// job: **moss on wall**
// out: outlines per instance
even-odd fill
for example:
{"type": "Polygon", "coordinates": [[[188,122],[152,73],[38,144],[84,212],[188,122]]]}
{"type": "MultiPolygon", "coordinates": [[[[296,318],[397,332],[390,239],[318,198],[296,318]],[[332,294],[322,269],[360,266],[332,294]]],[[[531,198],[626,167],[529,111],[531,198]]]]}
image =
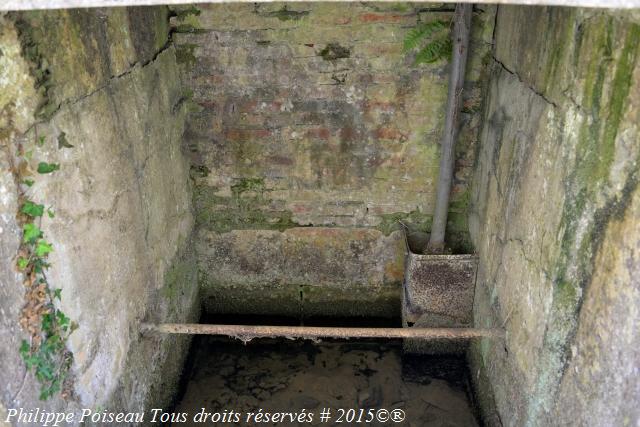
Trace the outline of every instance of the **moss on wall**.
{"type": "Polygon", "coordinates": [[[194,201],[196,212],[196,225],[219,232],[225,232],[237,229],[254,229],[283,230],[297,226],[292,220],[292,212],[270,209],[274,201],[268,197],[262,178],[241,178],[231,186],[231,194],[227,196],[220,196],[217,188],[208,186],[196,186],[194,193],[194,201]]]}
{"type": "MultiPolygon", "coordinates": [[[[185,81],[194,91],[193,101],[199,108],[190,115],[185,141],[189,148],[196,187],[195,204],[199,227],[222,232],[235,229],[280,230],[296,226],[364,227],[382,230],[386,235],[399,227],[398,219],[414,223],[417,229],[429,231],[438,171],[438,144],[446,93],[446,63],[413,66],[402,48],[404,34],[419,21],[450,15],[448,11],[429,14],[409,4],[379,5],[304,3],[287,5],[282,4],[246,5],[201,5],[195,10],[177,7],[171,22],[175,29],[186,23],[199,32],[175,34],[179,62],[185,63],[185,81]],[[263,179],[262,189],[239,194],[233,187],[241,180],[263,179]]],[[[485,39],[491,35],[494,9],[481,7],[474,13],[474,36],[465,99],[465,115],[457,157],[456,183],[449,226],[449,242],[454,252],[473,252],[466,222],[468,207],[466,193],[479,125],[481,88],[485,80],[489,45],[485,39]]]]}
{"type": "Polygon", "coordinates": [[[33,72],[44,92],[45,101],[39,110],[39,118],[48,119],[61,103],[81,98],[105,85],[111,79],[128,71],[134,63],[145,64],[152,60],[168,43],[169,31],[168,9],[163,7],[151,8],[117,8],[105,9],[98,13],[91,9],[72,9],[55,12],[39,11],[13,14],[22,41],[25,55],[33,63],[33,72]]]}
{"type": "MultiPolygon", "coordinates": [[[[477,324],[505,324],[509,335],[506,348],[487,342],[473,348],[472,362],[495,392],[497,409],[501,419],[515,425],[549,425],[558,423],[556,400],[572,401],[571,395],[560,395],[560,385],[580,344],[576,339],[580,316],[592,315],[581,311],[591,285],[605,230],[627,204],[628,196],[637,183],[637,165],[640,160],[640,147],[630,141],[637,140],[635,99],[637,95],[638,24],[610,13],[577,9],[525,8],[500,6],[496,31],[496,58],[502,71],[494,77],[487,102],[487,118],[474,190],[483,198],[473,197],[480,226],[474,238],[481,252],[477,291],[476,318],[477,324]],[[540,121],[533,126],[531,110],[513,98],[528,93],[543,109],[540,121]],[[532,32],[549,34],[556,43],[524,36],[532,32]],[[526,135],[527,144],[512,140],[516,128],[526,135]],[[528,162],[518,161],[526,155],[528,162]]],[[[593,410],[592,423],[611,423],[610,415],[593,410]]],[[[575,398],[575,406],[582,406],[580,398],[575,398]]]]}
{"type": "MultiPolygon", "coordinates": [[[[188,340],[177,338],[148,338],[136,333],[143,318],[194,320],[197,287],[192,253],[189,261],[182,254],[193,225],[187,164],[180,150],[186,112],[174,49],[168,42],[168,13],[165,7],[142,8],[80,9],[18,13],[2,16],[0,51],[15,54],[6,43],[5,35],[18,31],[23,59],[31,64],[29,72],[10,66],[16,76],[25,75],[18,87],[2,93],[1,101],[24,108],[13,122],[20,127],[6,133],[5,120],[0,121],[3,148],[32,151],[35,164],[42,159],[62,165],[57,174],[42,176],[29,191],[29,197],[52,204],[56,220],[44,219],[42,226],[55,247],[47,275],[53,286],[64,289],[60,307],[81,325],[69,339],[69,349],[74,353],[75,390],[70,400],[55,399],[47,403],[38,403],[32,378],[27,376],[19,401],[11,401],[11,405],[73,411],[81,407],[104,407],[110,410],[138,411],[153,405],[166,405],[178,375],[188,340]],[[37,109],[33,99],[44,100],[37,109]],[[35,146],[41,136],[46,143],[35,146]]],[[[3,384],[14,384],[14,377],[25,378],[16,346],[1,355],[3,384]]],[[[22,299],[8,295],[0,301],[0,323],[12,336],[4,342],[19,338],[16,327],[17,319],[5,318],[5,305],[22,307],[22,299]]],[[[12,397],[0,392],[0,398],[7,402],[12,397]]],[[[2,247],[8,237],[1,234],[2,247]]],[[[15,211],[1,214],[15,217],[15,211]]]]}

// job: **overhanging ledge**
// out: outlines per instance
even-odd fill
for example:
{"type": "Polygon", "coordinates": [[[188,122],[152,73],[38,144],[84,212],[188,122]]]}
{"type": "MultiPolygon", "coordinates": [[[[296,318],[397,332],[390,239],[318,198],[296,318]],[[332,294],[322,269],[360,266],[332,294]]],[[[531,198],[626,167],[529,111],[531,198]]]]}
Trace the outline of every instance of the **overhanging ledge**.
{"type": "MultiPolygon", "coordinates": [[[[0,11],[38,10],[45,9],[58,9],[104,7],[141,6],[210,3],[268,3],[270,0],[241,0],[234,2],[222,0],[212,0],[196,2],[187,0],[0,0],[0,11]]],[[[618,8],[623,9],[640,8],[640,0],[496,0],[482,1],[460,0],[442,0],[437,3],[470,3],[522,5],[561,6],[599,8],[618,8]]],[[[391,2],[396,0],[377,0],[385,2],[391,2]]],[[[302,0],[293,0],[290,2],[296,2],[302,0]]],[[[341,1],[339,0],[327,0],[331,1],[341,1]]]]}

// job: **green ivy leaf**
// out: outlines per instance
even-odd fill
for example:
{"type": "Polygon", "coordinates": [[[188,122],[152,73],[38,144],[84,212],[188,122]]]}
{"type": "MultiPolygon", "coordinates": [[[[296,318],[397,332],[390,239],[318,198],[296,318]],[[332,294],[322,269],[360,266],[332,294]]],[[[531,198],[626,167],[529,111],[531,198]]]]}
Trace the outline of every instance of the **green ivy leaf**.
{"type": "Polygon", "coordinates": [[[35,272],[38,273],[42,273],[44,269],[48,268],[51,265],[47,263],[41,258],[36,257],[33,261],[33,267],[35,272]]]}
{"type": "Polygon", "coordinates": [[[53,245],[49,243],[42,239],[38,241],[35,252],[38,257],[43,257],[47,255],[51,252],[53,251],[53,245]]]}
{"type": "Polygon", "coordinates": [[[19,351],[23,358],[25,358],[30,352],[30,347],[29,343],[25,340],[22,340],[21,345],[19,351]]]}
{"type": "Polygon", "coordinates": [[[30,187],[36,182],[33,180],[29,179],[25,179],[24,181],[23,179],[23,184],[28,185],[26,186],[30,187]]]}
{"type": "Polygon", "coordinates": [[[44,145],[45,141],[45,136],[40,136],[36,142],[37,145],[41,147],[44,145]]]}
{"type": "Polygon", "coordinates": [[[60,168],[59,164],[50,164],[46,162],[40,162],[38,165],[37,172],[41,174],[48,174],[60,169],[60,168]]]}
{"type": "MultiPolygon", "coordinates": [[[[50,313],[46,313],[42,315],[41,324],[41,326],[44,331],[47,331],[51,329],[52,321],[52,316],[50,313]]],[[[41,348],[47,349],[45,347],[46,342],[42,344],[41,348]]]]}
{"type": "Polygon", "coordinates": [[[56,316],[58,323],[59,327],[66,331],[70,325],[71,321],[70,318],[65,315],[62,311],[58,310],[56,312],[56,316]]]}
{"type": "Polygon", "coordinates": [[[20,257],[17,264],[19,269],[22,270],[23,270],[27,267],[29,263],[29,259],[22,257],[20,257]]]}
{"type": "Polygon", "coordinates": [[[50,209],[52,208],[48,208],[47,210],[47,214],[49,218],[54,218],[55,216],[54,212],[50,209]]]}
{"type": "Polygon", "coordinates": [[[25,243],[33,243],[42,236],[42,232],[35,224],[29,223],[24,225],[23,230],[23,239],[25,243]]]}
{"type": "Polygon", "coordinates": [[[61,295],[62,289],[59,288],[54,290],[54,299],[62,300],[61,299],[61,295]]]}
{"type": "Polygon", "coordinates": [[[37,204],[31,201],[26,201],[23,205],[21,211],[23,213],[32,217],[39,217],[43,215],[44,209],[44,205],[40,204],[37,204]]]}

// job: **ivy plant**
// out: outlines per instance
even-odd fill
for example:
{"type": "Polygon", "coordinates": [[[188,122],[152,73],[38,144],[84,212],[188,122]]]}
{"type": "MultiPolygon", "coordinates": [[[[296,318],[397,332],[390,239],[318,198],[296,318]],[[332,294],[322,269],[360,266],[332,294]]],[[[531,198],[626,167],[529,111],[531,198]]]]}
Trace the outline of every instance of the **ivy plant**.
{"type": "MultiPolygon", "coordinates": [[[[50,218],[54,217],[53,211],[44,205],[25,198],[23,193],[20,211],[23,222],[23,231],[22,244],[16,266],[24,275],[27,288],[26,303],[22,311],[21,324],[30,335],[30,339],[22,341],[19,351],[27,370],[33,372],[37,381],[41,384],[40,399],[46,400],[58,393],[64,392],[64,386],[72,361],[72,355],[67,349],[66,343],[70,335],[77,326],[55,303],[61,299],[61,289],[52,289],[47,279],[46,270],[50,267],[48,256],[54,249],[53,244],[46,239],[40,224],[45,211],[50,218]]],[[[41,174],[49,174],[59,170],[59,164],[40,162],[37,167],[37,172],[41,174]]],[[[36,182],[31,179],[23,179],[22,183],[30,187],[36,182]]],[[[39,137],[35,144],[41,147],[44,143],[44,137],[39,137]]],[[[23,161],[28,164],[31,156],[23,156],[23,161]]]]}

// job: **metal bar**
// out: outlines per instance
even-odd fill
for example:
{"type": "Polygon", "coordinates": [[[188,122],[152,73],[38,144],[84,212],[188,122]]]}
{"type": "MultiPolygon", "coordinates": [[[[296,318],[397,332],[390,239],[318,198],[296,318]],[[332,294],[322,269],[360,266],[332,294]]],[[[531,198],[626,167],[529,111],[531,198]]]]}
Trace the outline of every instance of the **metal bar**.
{"type": "Polygon", "coordinates": [[[467,3],[457,3],[453,19],[453,28],[451,36],[452,50],[448,87],[448,95],[445,113],[445,120],[443,132],[441,136],[440,164],[438,178],[435,207],[433,213],[430,237],[427,247],[427,253],[443,253],[445,246],[445,231],[447,224],[447,218],[450,207],[449,202],[453,180],[455,157],[454,153],[458,134],[460,112],[462,108],[463,90],[471,29],[472,5],[467,3]]]}
{"type": "MultiPolygon", "coordinates": [[[[85,8],[98,7],[136,6],[159,5],[169,5],[203,3],[243,3],[268,2],[272,0],[239,0],[235,1],[221,0],[208,0],[195,2],[191,0],[0,0],[0,11],[36,10],[47,9],[85,8]]],[[[616,8],[627,9],[640,7],[640,0],[488,0],[484,1],[472,0],[441,0],[440,3],[474,3],[520,5],[535,5],[581,7],[606,8],[616,8]]],[[[388,1],[392,2],[397,0],[378,0],[384,2],[388,1]]],[[[343,0],[327,0],[331,1],[345,1],[343,0]]],[[[307,0],[293,0],[294,2],[307,0]]]]}
{"type": "Polygon", "coordinates": [[[151,332],[171,334],[214,335],[232,336],[246,341],[254,338],[265,337],[278,337],[311,339],[324,338],[337,338],[341,339],[356,338],[399,338],[422,339],[459,339],[486,338],[503,339],[505,335],[504,331],[499,329],[451,328],[421,328],[417,327],[403,328],[369,328],[335,327],[285,326],[274,326],[195,324],[183,324],[167,323],[165,324],[143,324],[141,329],[145,332],[151,332]]]}

